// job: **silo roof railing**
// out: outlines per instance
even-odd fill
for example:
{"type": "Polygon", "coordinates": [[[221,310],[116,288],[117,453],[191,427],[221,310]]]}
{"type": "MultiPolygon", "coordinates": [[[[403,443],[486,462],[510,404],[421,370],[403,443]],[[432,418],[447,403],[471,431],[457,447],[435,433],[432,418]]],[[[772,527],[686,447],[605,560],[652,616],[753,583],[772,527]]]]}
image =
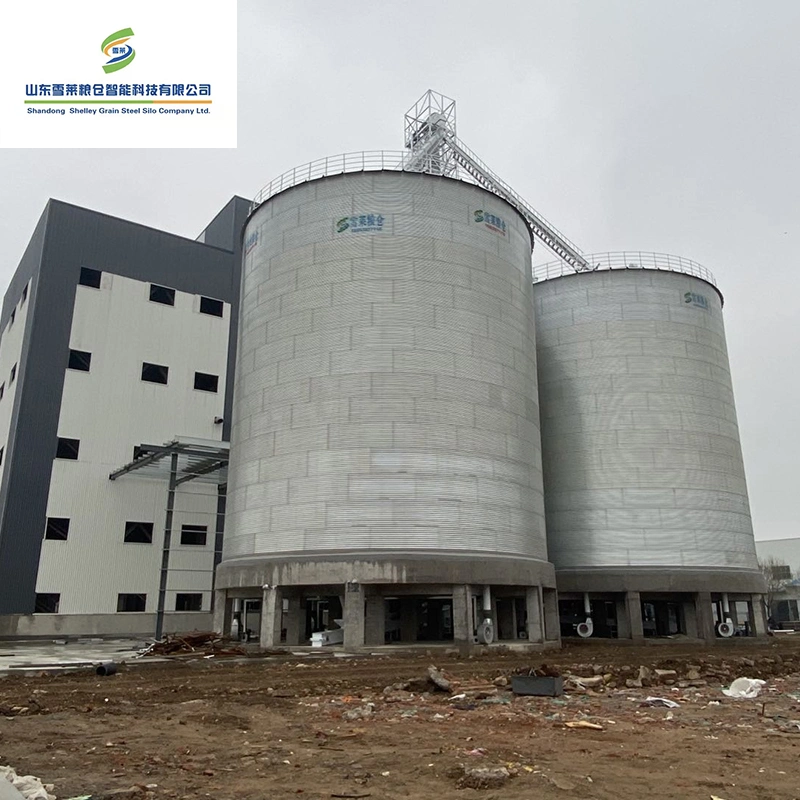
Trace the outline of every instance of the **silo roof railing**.
{"type": "Polygon", "coordinates": [[[382,151],[378,150],[347,153],[325,157],[291,169],[274,179],[257,193],[250,206],[251,213],[272,197],[295,186],[318,179],[339,174],[388,170],[421,173],[448,177],[489,190],[520,210],[521,200],[503,184],[501,188],[508,190],[502,193],[493,185],[488,185],[449,155],[443,156],[436,153],[424,155],[406,150],[400,151],[382,151]]]}
{"type": "MultiPolygon", "coordinates": [[[[419,163],[418,159],[411,165],[410,153],[406,151],[362,151],[328,156],[291,169],[274,179],[257,193],[251,205],[251,212],[272,197],[283,191],[303,183],[329,176],[347,173],[388,170],[395,171],[408,171],[441,174],[443,169],[439,158],[432,156],[419,163]]],[[[467,182],[474,183],[470,178],[467,182]]]]}
{"type": "MultiPolygon", "coordinates": [[[[659,270],[686,274],[703,280],[717,288],[716,280],[709,270],[695,261],[671,254],[637,251],[620,251],[616,252],[589,254],[584,256],[594,271],[619,270],[659,270]]],[[[576,273],[564,261],[558,260],[532,267],[534,283],[576,273]]]]}

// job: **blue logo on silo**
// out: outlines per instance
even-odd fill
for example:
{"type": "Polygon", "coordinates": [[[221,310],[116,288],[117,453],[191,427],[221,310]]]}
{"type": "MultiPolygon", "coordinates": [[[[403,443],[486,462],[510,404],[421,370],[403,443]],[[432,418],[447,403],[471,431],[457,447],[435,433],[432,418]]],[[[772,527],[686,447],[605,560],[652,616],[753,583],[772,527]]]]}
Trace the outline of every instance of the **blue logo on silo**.
{"type": "Polygon", "coordinates": [[[686,292],[684,295],[684,300],[685,304],[689,304],[708,310],[709,306],[708,300],[705,296],[692,292],[686,292]]]}
{"type": "Polygon", "coordinates": [[[477,223],[483,223],[488,229],[505,236],[506,234],[506,222],[501,218],[495,215],[481,209],[474,211],[474,221],[477,223]]]}
{"type": "Polygon", "coordinates": [[[258,230],[256,230],[247,237],[244,244],[245,249],[244,251],[246,256],[248,254],[254,249],[258,242],[258,230]]]}

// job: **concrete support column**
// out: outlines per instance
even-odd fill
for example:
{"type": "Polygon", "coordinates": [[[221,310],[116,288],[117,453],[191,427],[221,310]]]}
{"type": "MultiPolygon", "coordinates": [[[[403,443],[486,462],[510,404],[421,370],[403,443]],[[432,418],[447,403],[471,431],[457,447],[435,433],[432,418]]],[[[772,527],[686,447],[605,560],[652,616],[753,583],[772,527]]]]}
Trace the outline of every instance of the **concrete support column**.
{"type": "Polygon", "coordinates": [[[285,644],[288,646],[296,646],[300,645],[304,637],[305,631],[305,620],[303,602],[303,598],[299,595],[290,595],[287,599],[287,611],[285,620],[286,636],[285,644]]]}
{"type": "Polygon", "coordinates": [[[366,597],[365,624],[365,644],[375,646],[385,644],[385,602],[382,595],[369,595],[366,597]]]}
{"type": "Polygon", "coordinates": [[[264,586],[262,590],[262,603],[259,645],[262,650],[276,648],[281,646],[282,613],[282,592],[280,588],[275,586],[264,586]]]}
{"type": "Polygon", "coordinates": [[[231,613],[227,598],[227,590],[214,590],[214,607],[212,623],[212,630],[223,635],[229,635],[230,631],[231,613]]]}
{"type": "Polygon", "coordinates": [[[625,595],[617,595],[615,599],[615,606],[617,626],[617,639],[631,639],[631,630],[625,595]]]}
{"type": "Polygon", "coordinates": [[[528,587],[526,590],[526,611],[527,615],[526,628],[528,640],[530,642],[540,643],[544,641],[544,626],[541,597],[541,587],[528,587]]]}
{"type": "Polygon", "coordinates": [[[468,585],[455,585],[452,590],[453,622],[454,639],[455,643],[473,645],[474,625],[472,611],[472,588],[468,585]]]}
{"type": "Polygon", "coordinates": [[[758,594],[752,594],[750,600],[751,628],[755,636],[764,636],[768,635],[768,623],[766,609],[762,595],[758,594]]]}
{"type": "Polygon", "coordinates": [[[697,638],[699,634],[698,629],[697,609],[694,601],[686,601],[682,603],[683,619],[686,637],[697,638]]]}
{"type": "Polygon", "coordinates": [[[557,591],[554,589],[543,588],[542,597],[544,613],[544,619],[545,637],[547,641],[556,641],[560,640],[560,621],[557,591]]]}
{"type": "Polygon", "coordinates": [[[400,638],[402,643],[416,642],[417,638],[418,625],[416,613],[416,599],[412,597],[402,597],[399,602],[400,610],[400,638]]]}
{"type": "Polygon", "coordinates": [[[695,594],[695,606],[697,623],[698,637],[710,642],[715,639],[713,608],[710,592],[700,592],[695,594]]]}
{"type": "Polygon", "coordinates": [[[641,597],[639,592],[627,592],[625,596],[625,610],[627,615],[629,630],[629,637],[633,640],[639,640],[644,638],[643,627],[641,597]]]}
{"type": "Polygon", "coordinates": [[[363,648],[365,643],[365,595],[363,586],[355,582],[348,582],[345,586],[345,592],[343,608],[344,646],[345,651],[357,651],[363,648]]]}

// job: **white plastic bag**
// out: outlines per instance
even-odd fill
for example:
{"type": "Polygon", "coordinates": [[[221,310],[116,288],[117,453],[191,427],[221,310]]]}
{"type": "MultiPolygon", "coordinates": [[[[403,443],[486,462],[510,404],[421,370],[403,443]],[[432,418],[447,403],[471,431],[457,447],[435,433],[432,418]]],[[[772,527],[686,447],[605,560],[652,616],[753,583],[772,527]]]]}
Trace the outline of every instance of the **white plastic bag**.
{"type": "Polygon", "coordinates": [[[752,679],[742,677],[734,680],[728,689],[721,689],[726,696],[739,699],[751,699],[757,697],[760,693],[761,689],[766,681],[759,679],[752,679]]]}

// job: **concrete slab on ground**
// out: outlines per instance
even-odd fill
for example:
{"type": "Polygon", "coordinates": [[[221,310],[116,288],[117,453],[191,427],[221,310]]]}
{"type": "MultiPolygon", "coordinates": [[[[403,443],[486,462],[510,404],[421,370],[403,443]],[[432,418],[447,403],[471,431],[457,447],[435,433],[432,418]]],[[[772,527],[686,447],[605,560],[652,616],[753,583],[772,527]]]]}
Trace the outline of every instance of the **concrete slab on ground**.
{"type": "Polygon", "coordinates": [[[57,643],[51,640],[45,641],[30,641],[10,640],[0,641],[0,674],[39,671],[58,671],[92,666],[111,661],[118,663],[124,660],[130,661],[137,652],[148,643],[133,639],[118,639],[108,640],[92,639],[57,643]]]}

